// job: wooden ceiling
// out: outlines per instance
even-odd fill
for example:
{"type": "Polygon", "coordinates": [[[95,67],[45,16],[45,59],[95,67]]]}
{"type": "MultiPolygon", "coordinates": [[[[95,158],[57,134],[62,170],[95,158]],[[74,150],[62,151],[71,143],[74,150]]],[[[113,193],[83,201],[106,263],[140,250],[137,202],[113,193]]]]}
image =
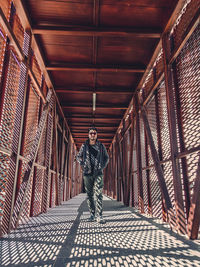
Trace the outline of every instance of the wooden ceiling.
{"type": "Polygon", "coordinates": [[[46,68],[50,76],[72,134],[78,147],[87,139],[87,128],[93,124],[98,128],[98,137],[108,148],[129,104],[133,94],[143,75],[159,41],[162,33],[178,1],[172,0],[61,0],[24,0],[23,4],[29,16],[34,35],[37,40],[45,62],[46,68]],[[96,93],[96,107],[93,111],[93,93],[96,93]]]}

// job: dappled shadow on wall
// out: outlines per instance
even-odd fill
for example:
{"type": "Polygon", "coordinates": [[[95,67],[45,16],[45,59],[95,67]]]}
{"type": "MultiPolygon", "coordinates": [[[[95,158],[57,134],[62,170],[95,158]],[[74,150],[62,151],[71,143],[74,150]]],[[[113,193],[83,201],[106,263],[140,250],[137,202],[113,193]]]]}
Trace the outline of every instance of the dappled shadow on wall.
{"type": "Polygon", "coordinates": [[[198,244],[174,233],[167,227],[159,223],[158,221],[139,214],[131,208],[124,207],[121,203],[104,198],[104,218],[108,222],[104,225],[101,225],[96,222],[87,222],[89,215],[85,199],[85,195],[81,194],[60,206],[50,210],[47,214],[43,214],[30,220],[28,224],[22,225],[15,231],[1,240],[1,266],[107,266],[199,266],[200,260],[200,254],[198,244]]]}

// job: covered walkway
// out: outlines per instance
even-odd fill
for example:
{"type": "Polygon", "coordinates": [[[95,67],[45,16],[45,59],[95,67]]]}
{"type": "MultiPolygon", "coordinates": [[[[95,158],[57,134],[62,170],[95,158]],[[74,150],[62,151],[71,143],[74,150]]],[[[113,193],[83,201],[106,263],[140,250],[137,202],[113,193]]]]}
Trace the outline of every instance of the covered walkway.
{"type": "Polygon", "coordinates": [[[133,209],[125,206],[121,203],[104,196],[104,217],[107,222],[104,226],[93,222],[87,222],[89,215],[87,205],[85,198],[85,194],[80,194],[69,200],[64,202],[58,207],[52,208],[46,213],[30,219],[28,223],[22,224],[19,228],[0,240],[0,245],[2,254],[0,266],[55,266],[59,267],[66,266],[107,266],[135,266],[144,267],[155,266],[176,267],[180,266],[189,267],[200,267],[200,242],[188,240],[186,236],[181,236],[170,230],[168,224],[163,223],[159,220],[150,218],[149,216],[142,215],[133,209]]]}
{"type": "Polygon", "coordinates": [[[199,244],[200,230],[200,0],[18,0],[0,0],[0,245],[0,266],[88,266],[200,266],[199,244]],[[99,141],[105,145],[109,155],[109,162],[104,171],[104,217],[108,222],[104,225],[87,222],[88,212],[85,200],[82,169],[75,158],[82,144],[88,137],[88,129],[91,125],[97,128],[99,141]]]}

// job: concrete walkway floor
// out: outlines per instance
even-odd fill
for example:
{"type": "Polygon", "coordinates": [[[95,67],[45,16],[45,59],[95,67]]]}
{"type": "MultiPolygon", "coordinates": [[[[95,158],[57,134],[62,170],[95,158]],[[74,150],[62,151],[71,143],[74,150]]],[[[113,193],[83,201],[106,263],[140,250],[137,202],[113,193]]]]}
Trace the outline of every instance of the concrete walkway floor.
{"type": "Polygon", "coordinates": [[[171,231],[166,224],[162,224],[160,221],[144,216],[114,200],[104,197],[104,217],[107,222],[105,225],[100,225],[95,222],[87,222],[88,212],[85,194],[81,194],[55,208],[50,209],[47,213],[30,219],[28,223],[20,225],[18,229],[0,239],[0,249],[1,253],[0,266],[56,266],[58,267],[67,266],[137,266],[141,267],[148,266],[174,266],[178,267],[187,266],[200,266],[200,240],[192,241],[171,231]]]}

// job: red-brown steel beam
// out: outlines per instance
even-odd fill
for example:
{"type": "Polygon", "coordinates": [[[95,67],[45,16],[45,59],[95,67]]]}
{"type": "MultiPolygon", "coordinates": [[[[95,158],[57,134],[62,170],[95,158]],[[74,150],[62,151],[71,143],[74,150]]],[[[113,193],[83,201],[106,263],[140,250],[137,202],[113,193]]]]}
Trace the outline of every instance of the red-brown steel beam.
{"type": "Polygon", "coordinates": [[[70,71],[89,72],[104,72],[131,73],[144,73],[145,69],[137,66],[127,67],[129,66],[120,66],[116,65],[112,66],[108,65],[88,65],[90,64],[85,65],[79,64],[67,64],[59,65],[61,64],[58,64],[54,65],[46,66],[46,69],[49,71],[70,71]]]}
{"type": "MultiPolygon", "coordinates": [[[[133,94],[134,90],[133,89],[123,88],[111,87],[109,88],[95,88],[95,93],[99,95],[102,94],[113,94],[111,93],[118,95],[123,94],[133,94]]],[[[74,94],[80,93],[81,94],[92,94],[93,92],[94,91],[87,87],[81,87],[77,86],[77,87],[64,88],[64,87],[55,89],[56,93],[61,94],[65,94],[69,93],[74,94]]]]}
{"type": "Polygon", "coordinates": [[[200,221],[200,181],[200,155],[199,158],[196,174],[196,177],[194,181],[193,195],[190,208],[188,220],[188,227],[187,232],[188,230],[188,235],[190,238],[191,239],[197,239],[198,237],[200,221]]]}
{"type": "MultiPolygon", "coordinates": [[[[182,110],[180,98],[179,93],[179,87],[178,82],[177,71],[176,60],[172,65],[173,76],[175,91],[176,110],[177,116],[176,115],[178,131],[180,148],[180,153],[184,152],[186,148],[185,146],[184,139],[183,125],[182,110]]],[[[181,159],[182,168],[183,182],[184,187],[185,203],[186,213],[186,217],[188,220],[190,205],[190,199],[189,182],[188,177],[187,162],[185,157],[184,157],[182,158],[181,159]]]]}
{"type": "Polygon", "coordinates": [[[160,30],[151,31],[153,30],[151,29],[146,29],[140,30],[142,29],[120,28],[104,27],[86,26],[66,25],[65,27],[57,26],[50,26],[46,25],[48,26],[38,26],[33,27],[33,32],[34,34],[49,35],[76,36],[87,36],[108,37],[124,37],[145,38],[160,38],[161,36],[160,30]]]}
{"type": "Polygon", "coordinates": [[[139,109],[139,105],[137,97],[137,95],[135,95],[135,103],[136,121],[136,145],[137,163],[137,174],[138,182],[139,202],[140,212],[143,213],[144,213],[144,206],[143,189],[142,172],[142,166],[141,151],[141,147],[140,130],[140,122],[139,109]]]}
{"type": "MultiPolygon", "coordinates": [[[[127,106],[125,105],[112,105],[98,104],[97,106],[96,104],[96,109],[124,109],[122,110],[127,109],[127,106]]],[[[78,104],[80,103],[74,104],[69,104],[71,103],[67,104],[66,104],[61,107],[64,109],[71,108],[75,108],[90,109],[90,108],[92,109],[91,103],[88,103],[88,105],[84,104],[78,104]]]]}
{"type": "Polygon", "coordinates": [[[182,186],[181,181],[178,161],[176,157],[178,153],[178,145],[176,129],[177,125],[176,124],[176,115],[174,102],[174,98],[172,84],[172,80],[171,65],[168,64],[169,60],[169,56],[167,53],[167,44],[169,43],[168,34],[163,35],[162,43],[163,47],[164,63],[165,83],[167,102],[167,106],[169,121],[170,144],[171,152],[172,167],[173,177],[173,181],[175,197],[176,217],[177,228],[179,232],[184,233],[186,233],[185,215],[184,208],[182,193],[182,186]]]}

